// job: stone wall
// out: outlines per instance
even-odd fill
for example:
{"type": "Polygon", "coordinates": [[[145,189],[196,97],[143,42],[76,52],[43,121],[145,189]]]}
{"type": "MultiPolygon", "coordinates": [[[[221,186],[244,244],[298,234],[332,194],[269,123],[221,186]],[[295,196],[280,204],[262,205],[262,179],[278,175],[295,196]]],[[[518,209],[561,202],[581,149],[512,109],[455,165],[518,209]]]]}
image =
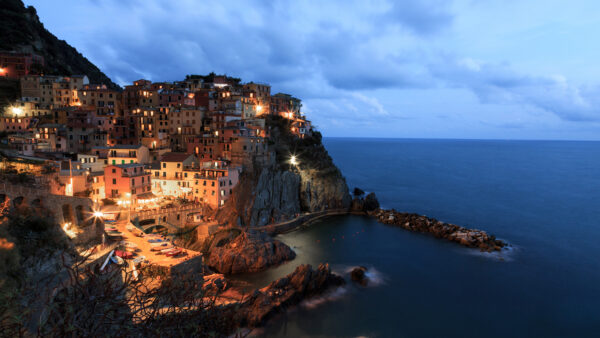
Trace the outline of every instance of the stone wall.
{"type": "Polygon", "coordinates": [[[43,217],[50,217],[61,226],[66,223],[71,223],[77,234],[73,241],[77,244],[100,238],[104,228],[103,222],[94,221],[93,214],[93,201],[88,198],[57,195],[50,194],[48,187],[42,185],[38,186],[34,184],[14,184],[5,181],[0,183],[0,202],[3,202],[6,198],[10,199],[11,212],[16,212],[29,209],[43,217]]]}

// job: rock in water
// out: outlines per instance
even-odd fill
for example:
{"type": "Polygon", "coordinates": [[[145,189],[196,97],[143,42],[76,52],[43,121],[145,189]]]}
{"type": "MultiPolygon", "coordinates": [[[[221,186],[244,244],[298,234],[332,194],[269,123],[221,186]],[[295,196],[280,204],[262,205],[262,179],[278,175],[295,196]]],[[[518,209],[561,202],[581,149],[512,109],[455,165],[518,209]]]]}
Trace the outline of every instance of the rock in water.
{"type": "Polygon", "coordinates": [[[368,283],[368,279],[366,276],[367,267],[360,266],[355,268],[351,271],[350,275],[352,280],[358,283],[363,286],[366,286],[368,283]]]}
{"type": "Polygon", "coordinates": [[[253,327],[262,325],[269,316],[290,306],[297,304],[305,299],[322,293],[331,287],[343,285],[345,282],[343,278],[337,275],[332,273],[328,264],[320,264],[316,270],[310,265],[299,265],[294,272],[273,282],[268,286],[262,289],[255,291],[236,311],[240,325],[247,325],[253,327]]]}
{"type": "Polygon", "coordinates": [[[261,232],[251,231],[253,232],[244,232],[225,245],[212,248],[207,259],[206,264],[217,271],[224,274],[234,274],[260,271],[288,260],[295,258],[295,252],[285,244],[272,238],[266,234],[261,232]]]}
{"type": "Polygon", "coordinates": [[[365,198],[364,208],[366,212],[372,211],[377,209],[381,206],[380,205],[376,196],[375,193],[371,192],[365,198]]]}
{"type": "Polygon", "coordinates": [[[364,212],[369,213],[375,210],[379,209],[380,205],[376,196],[375,193],[370,193],[364,198],[359,197],[355,197],[352,201],[351,206],[351,210],[354,212],[364,212]]]}
{"type": "Polygon", "coordinates": [[[366,193],[361,189],[357,187],[355,187],[353,191],[353,195],[356,197],[360,197],[366,193]]]}

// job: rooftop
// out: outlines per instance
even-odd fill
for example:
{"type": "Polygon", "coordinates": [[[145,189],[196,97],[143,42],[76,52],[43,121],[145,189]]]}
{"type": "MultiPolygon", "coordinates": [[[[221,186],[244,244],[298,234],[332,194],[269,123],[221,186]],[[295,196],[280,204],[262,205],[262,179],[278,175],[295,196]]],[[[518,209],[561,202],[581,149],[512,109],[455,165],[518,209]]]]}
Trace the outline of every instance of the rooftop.
{"type": "MultiPolygon", "coordinates": [[[[130,163],[126,164],[116,164],[111,166],[114,166],[124,169],[138,167],[143,167],[143,164],[137,163],[130,163]]],[[[112,165],[108,165],[110,166],[112,165]]]]}
{"type": "Polygon", "coordinates": [[[191,155],[186,153],[182,153],[170,152],[164,154],[161,160],[161,162],[182,162],[189,158],[189,157],[194,155],[191,155]]]}

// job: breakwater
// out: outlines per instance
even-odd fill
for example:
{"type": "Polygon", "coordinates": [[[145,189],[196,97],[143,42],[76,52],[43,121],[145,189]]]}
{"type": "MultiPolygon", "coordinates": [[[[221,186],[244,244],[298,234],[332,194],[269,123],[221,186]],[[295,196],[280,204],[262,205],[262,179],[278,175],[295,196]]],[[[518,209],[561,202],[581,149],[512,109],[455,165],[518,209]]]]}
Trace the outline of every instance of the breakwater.
{"type": "Polygon", "coordinates": [[[393,209],[389,210],[379,209],[368,213],[381,223],[400,227],[407,230],[411,231],[431,234],[437,238],[443,238],[471,248],[478,248],[484,251],[499,251],[508,244],[503,241],[495,238],[495,236],[487,234],[484,230],[470,229],[453,224],[445,223],[435,219],[412,213],[406,213],[398,212],[393,209]]]}

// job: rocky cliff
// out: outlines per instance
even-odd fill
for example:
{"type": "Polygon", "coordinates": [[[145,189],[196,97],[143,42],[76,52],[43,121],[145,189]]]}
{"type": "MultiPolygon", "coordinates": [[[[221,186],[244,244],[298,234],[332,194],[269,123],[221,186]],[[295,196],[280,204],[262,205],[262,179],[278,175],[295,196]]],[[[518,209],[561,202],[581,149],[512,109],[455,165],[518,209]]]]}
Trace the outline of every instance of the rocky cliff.
{"type": "Polygon", "coordinates": [[[297,304],[303,300],[323,293],[332,288],[340,286],[345,284],[344,278],[332,273],[328,264],[321,264],[315,269],[310,265],[299,265],[294,272],[273,282],[268,286],[262,289],[254,291],[241,305],[236,308],[236,316],[239,323],[244,326],[256,327],[262,325],[270,317],[274,314],[297,304]]]}
{"type": "Polygon", "coordinates": [[[330,209],[349,209],[351,202],[351,198],[345,179],[330,157],[322,143],[321,135],[318,131],[302,139],[291,134],[288,120],[275,116],[267,118],[266,124],[270,131],[269,146],[275,153],[276,159],[273,164],[266,166],[257,166],[244,173],[231,198],[217,216],[220,221],[242,226],[260,226],[275,222],[288,220],[303,212],[312,212],[330,209]],[[295,156],[297,164],[293,165],[290,161],[291,156],[295,156]]]}
{"type": "Polygon", "coordinates": [[[230,232],[224,232],[222,236],[216,235],[204,252],[205,256],[205,264],[220,273],[227,274],[232,274],[261,271],[267,268],[295,258],[295,254],[293,250],[281,242],[272,238],[263,232],[250,232],[241,232],[237,237],[230,232]]]}
{"type": "Polygon", "coordinates": [[[30,6],[26,8],[21,0],[1,0],[0,5],[0,50],[9,51],[29,52],[43,56],[45,60],[45,67],[39,70],[48,75],[87,75],[91,83],[104,84],[113,89],[121,88],[114,83],[99,69],[74,48],[64,41],[59,39],[47,30],[41,22],[34,7],[30,6]]]}

